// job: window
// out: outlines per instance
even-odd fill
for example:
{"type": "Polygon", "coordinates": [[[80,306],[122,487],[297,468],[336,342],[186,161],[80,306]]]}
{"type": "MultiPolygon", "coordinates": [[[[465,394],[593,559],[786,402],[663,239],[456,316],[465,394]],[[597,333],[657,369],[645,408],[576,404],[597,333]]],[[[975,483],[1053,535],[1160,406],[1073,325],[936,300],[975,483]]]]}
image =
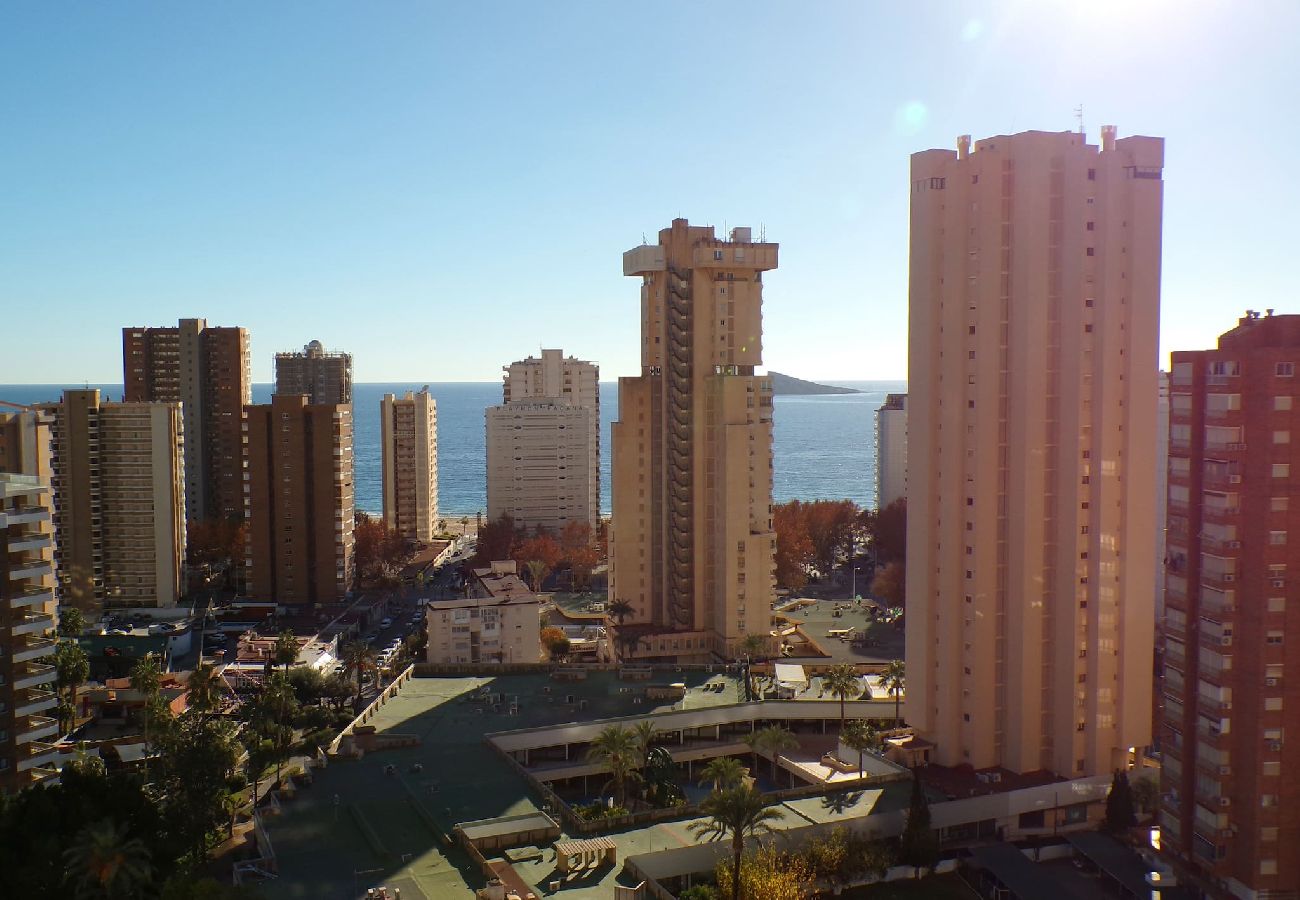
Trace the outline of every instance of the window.
{"type": "Polygon", "coordinates": [[[1095,223],[1092,221],[1088,221],[1086,224],[1086,230],[1090,232],[1095,230],[1095,223]]]}
{"type": "Polygon", "coordinates": [[[1269,645],[1279,646],[1283,644],[1283,630],[1269,630],[1266,635],[1266,644],[1269,645]]]}
{"type": "Polygon", "coordinates": [[[1095,248],[1089,246],[1086,250],[1086,256],[1091,257],[1095,256],[1095,248]]]}
{"type": "Polygon", "coordinates": [[[1273,433],[1273,444],[1290,444],[1290,434],[1289,430],[1275,430],[1273,433]]]}
{"type": "Polygon", "coordinates": [[[1267,608],[1268,612],[1285,612],[1285,597],[1268,597],[1267,608]]]}
{"type": "Polygon", "coordinates": [[[1273,398],[1273,409],[1276,411],[1287,411],[1292,409],[1292,397],[1289,395],[1280,395],[1273,398]]]}
{"type": "Polygon", "coordinates": [[[1289,478],[1289,464],[1283,463],[1274,463],[1272,466],[1272,477],[1277,478],[1289,478]]]}
{"type": "Polygon", "coordinates": [[[1269,543],[1274,546],[1285,545],[1287,541],[1287,535],[1286,531],[1269,531],[1269,543]]]}
{"type": "Polygon", "coordinates": [[[1087,171],[1087,180],[1092,181],[1096,180],[1096,168],[1089,168],[1087,171]]]}
{"type": "Polygon", "coordinates": [[[1275,364],[1275,375],[1281,377],[1292,377],[1294,374],[1294,364],[1291,362],[1279,362],[1275,364]]]}
{"type": "Polygon", "coordinates": [[[1239,365],[1238,361],[1222,360],[1220,361],[1214,361],[1209,364],[1209,374],[1213,376],[1235,376],[1239,375],[1239,365]]]}
{"type": "Polygon", "coordinates": [[[1283,698],[1279,696],[1280,697],[1266,697],[1264,700],[1264,707],[1265,711],[1281,711],[1283,708],[1283,698]]]}
{"type": "Polygon", "coordinates": [[[1285,496],[1275,496],[1270,499],[1270,505],[1271,511],[1283,512],[1288,510],[1289,502],[1289,498],[1285,496]]]}
{"type": "Polygon", "coordinates": [[[1276,875],[1278,871],[1277,859],[1260,859],[1260,875],[1276,875]]]}

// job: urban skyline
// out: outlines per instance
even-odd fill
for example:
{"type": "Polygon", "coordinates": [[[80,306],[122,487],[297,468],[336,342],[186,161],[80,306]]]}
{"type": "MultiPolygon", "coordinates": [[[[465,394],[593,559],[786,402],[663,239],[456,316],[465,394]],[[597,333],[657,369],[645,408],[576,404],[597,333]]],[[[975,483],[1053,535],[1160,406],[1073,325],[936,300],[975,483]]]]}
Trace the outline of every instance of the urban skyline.
{"type": "MultiPolygon", "coordinates": [[[[1263,191],[1239,191],[1218,175],[1226,159],[1252,172],[1286,171],[1295,129],[1274,86],[1295,82],[1296,59],[1287,52],[1300,8],[1270,2],[1234,10],[1202,4],[1195,14],[1169,16],[1170,3],[1155,0],[1125,9],[1125,27],[1064,3],[919,4],[897,11],[834,6],[818,18],[773,5],[756,5],[721,48],[675,26],[673,11],[631,42],[631,10],[608,10],[596,19],[574,10],[389,11],[382,19],[337,5],[329,15],[258,9],[263,34],[249,47],[232,7],[150,13],[90,8],[71,18],[40,7],[8,12],[0,37],[0,68],[14,105],[0,163],[24,175],[8,206],[24,227],[0,253],[5,299],[79,321],[77,333],[48,347],[17,346],[0,381],[113,383],[117,359],[100,338],[127,321],[163,322],[205,313],[219,324],[238,323],[256,334],[254,382],[270,382],[273,353],[302,346],[301,316],[320,320],[319,339],[356,355],[358,382],[493,380],[496,358],[467,343],[392,345],[387,324],[428,313],[437,333],[467,333],[487,313],[504,345],[565,344],[551,324],[621,307],[621,273],[608,261],[640,240],[646,222],[682,215],[720,230],[742,220],[795,249],[786,279],[768,298],[768,366],[817,380],[901,378],[906,321],[905,162],[915,149],[950,146],[956,134],[1076,129],[1079,103],[1091,142],[1100,118],[1166,136],[1177,149],[1168,162],[1170,182],[1197,186],[1167,213],[1162,360],[1172,348],[1208,345],[1223,296],[1246,296],[1258,308],[1284,307],[1285,218],[1300,198],[1287,178],[1263,191]],[[687,85],[696,68],[667,66],[654,89],[633,87],[644,73],[662,69],[648,48],[666,42],[678,59],[707,58],[716,72],[745,79],[721,114],[687,85]],[[703,133],[736,177],[717,180],[669,133],[648,138],[640,123],[673,95],[689,98],[672,133],[703,133]],[[477,277],[504,233],[528,237],[517,263],[486,284],[477,277]],[[872,278],[846,277],[835,262],[851,256],[872,278]],[[453,92],[457,72],[473,70],[474,89],[453,92]],[[241,77],[216,81],[237,59],[241,77]]],[[[637,337],[625,314],[586,319],[594,352],[573,346],[610,376],[635,373],[637,337]]]]}

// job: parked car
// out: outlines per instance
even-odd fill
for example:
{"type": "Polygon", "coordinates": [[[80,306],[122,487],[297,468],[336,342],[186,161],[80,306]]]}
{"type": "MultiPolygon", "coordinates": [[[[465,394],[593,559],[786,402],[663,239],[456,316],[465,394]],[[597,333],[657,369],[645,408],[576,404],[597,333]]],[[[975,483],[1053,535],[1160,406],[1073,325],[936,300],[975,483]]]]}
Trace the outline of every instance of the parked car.
{"type": "Polygon", "coordinates": [[[392,620],[390,617],[386,617],[380,622],[379,627],[381,630],[389,628],[392,624],[392,620]]]}

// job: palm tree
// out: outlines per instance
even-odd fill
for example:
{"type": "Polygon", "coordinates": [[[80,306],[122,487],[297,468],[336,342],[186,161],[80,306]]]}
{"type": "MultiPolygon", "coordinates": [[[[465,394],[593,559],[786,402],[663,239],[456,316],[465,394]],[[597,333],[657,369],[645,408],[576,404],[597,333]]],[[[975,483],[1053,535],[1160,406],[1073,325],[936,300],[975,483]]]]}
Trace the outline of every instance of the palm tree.
{"type": "Polygon", "coordinates": [[[632,729],[640,756],[640,767],[645,768],[655,738],[659,733],[653,722],[647,719],[635,724],[632,729]]]}
{"type": "Polygon", "coordinates": [[[525,563],[525,567],[530,577],[533,592],[537,593],[541,591],[543,581],[549,573],[549,567],[545,561],[539,559],[537,560],[529,560],[525,563]]]}
{"type": "Polygon", "coordinates": [[[852,720],[841,726],[840,740],[846,746],[858,752],[859,757],[858,772],[862,775],[864,752],[875,750],[881,741],[876,727],[866,720],[852,720]]]}
{"type": "Polygon", "coordinates": [[[746,738],[746,742],[751,748],[755,757],[755,763],[754,772],[757,773],[757,755],[762,752],[768,752],[772,753],[773,779],[775,783],[781,753],[796,749],[800,746],[798,739],[789,731],[783,727],[773,725],[755,732],[746,738]]]}
{"type": "Polygon", "coordinates": [[[888,663],[885,668],[881,679],[888,692],[894,696],[895,702],[895,728],[901,723],[900,708],[901,695],[905,689],[906,679],[904,661],[895,659],[888,663]]]}
{"type": "Polygon", "coordinates": [[[151,879],[149,852],[142,839],[128,837],[128,828],[118,826],[110,820],[104,820],[85,826],[78,835],[73,844],[64,851],[65,879],[74,882],[76,897],[119,897],[136,896],[151,879]]]}
{"type": "Polygon", "coordinates": [[[845,701],[850,696],[856,696],[861,693],[861,685],[855,667],[849,664],[838,664],[831,667],[822,677],[822,687],[840,699],[840,727],[842,733],[845,723],[845,701]]]}
{"type": "Polygon", "coordinates": [[[615,619],[618,625],[622,625],[626,617],[633,614],[634,608],[626,600],[616,599],[608,604],[606,611],[608,617],[615,619]]]}
{"type": "Polygon", "coordinates": [[[130,676],[130,683],[133,690],[138,692],[144,696],[145,702],[142,719],[143,733],[146,752],[146,770],[149,764],[148,760],[150,745],[150,728],[151,720],[161,717],[160,702],[161,670],[155,654],[147,653],[133,667],[130,676]]]}
{"type": "Polygon", "coordinates": [[[612,783],[615,789],[615,803],[620,806],[626,806],[626,782],[635,775],[636,765],[639,754],[639,743],[634,730],[618,725],[608,725],[591,742],[587,756],[588,760],[596,762],[609,769],[612,783]]]}
{"type": "Polygon", "coordinates": [[[216,710],[220,704],[223,694],[220,685],[220,679],[213,664],[209,663],[200,663],[195,668],[188,679],[189,706],[201,714],[207,714],[216,710]]]}
{"type": "Polygon", "coordinates": [[[768,806],[763,795],[752,787],[736,787],[711,793],[701,805],[701,810],[709,819],[692,823],[688,829],[697,837],[708,837],[715,840],[730,836],[732,844],[732,900],[741,900],[740,871],[745,837],[772,830],[770,823],[783,818],[783,813],[768,806]]]}
{"type": "Polygon", "coordinates": [[[355,673],[357,684],[357,698],[361,697],[363,673],[374,666],[376,655],[372,647],[362,641],[352,641],[344,646],[341,658],[347,671],[355,673]]]}
{"type": "Polygon", "coordinates": [[[739,648],[744,655],[756,660],[762,660],[767,658],[771,640],[770,636],[761,634],[749,634],[742,639],[739,648]]]}
{"type": "Polygon", "coordinates": [[[714,757],[701,772],[700,786],[711,784],[714,791],[726,790],[739,786],[742,782],[747,770],[740,761],[734,757],[714,757]]]}
{"type": "Polygon", "coordinates": [[[298,643],[292,631],[285,629],[277,637],[274,645],[273,654],[274,662],[283,665],[286,673],[291,665],[297,661],[299,650],[298,643]]]}
{"type": "Polygon", "coordinates": [[[80,609],[74,606],[59,606],[59,620],[57,630],[58,636],[74,638],[80,636],[86,626],[84,615],[80,609]]]}

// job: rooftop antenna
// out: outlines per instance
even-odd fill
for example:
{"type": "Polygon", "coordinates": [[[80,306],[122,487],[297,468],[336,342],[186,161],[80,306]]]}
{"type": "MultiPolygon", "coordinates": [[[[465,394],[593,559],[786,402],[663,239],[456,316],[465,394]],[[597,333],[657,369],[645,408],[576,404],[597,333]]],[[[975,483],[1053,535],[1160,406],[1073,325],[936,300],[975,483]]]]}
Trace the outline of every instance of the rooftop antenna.
{"type": "Polygon", "coordinates": [[[759,243],[766,243],[765,230],[765,223],[760,222],[760,238],[759,243]]]}
{"type": "Polygon", "coordinates": [[[1074,114],[1079,124],[1079,135],[1085,135],[1084,115],[1083,104],[1079,104],[1074,110],[1074,114]]]}

